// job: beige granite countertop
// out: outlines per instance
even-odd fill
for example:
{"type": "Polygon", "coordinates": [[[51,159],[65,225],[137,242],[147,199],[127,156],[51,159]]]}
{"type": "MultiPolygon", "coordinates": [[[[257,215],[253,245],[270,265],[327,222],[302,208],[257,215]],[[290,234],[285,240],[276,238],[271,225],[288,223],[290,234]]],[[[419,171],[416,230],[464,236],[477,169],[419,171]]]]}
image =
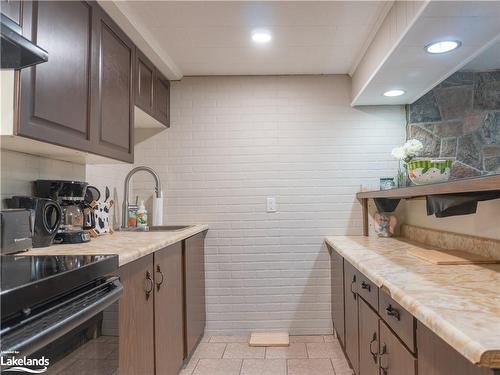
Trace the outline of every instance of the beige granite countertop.
{"type": "Polygon", "coordinates": [[[392,298],[445,341],[473,363],[486,367],[496,368],[500,367],[500,265],[435,265],[406,254],[407,249],[420,247],[416,244],[407,242],[403,239],[356,236],[336,236],[326,238],[327,243],[379,287],[389,292],[392,298]]]}
{"type": "Polygon", "coordinates": [[[195,225],[182,230],[172,231],[132,232],[122,232],[118,231],[111,235],[105,235],[94,238],[89,243],[75,244],[69,244],[53,245],[49,247],[32,249],[22,255],[98,255],[117,254],[119,258],[119,265],[121,266],[170,245],[185,239],[208,229],[208,225],[195,225]]]}

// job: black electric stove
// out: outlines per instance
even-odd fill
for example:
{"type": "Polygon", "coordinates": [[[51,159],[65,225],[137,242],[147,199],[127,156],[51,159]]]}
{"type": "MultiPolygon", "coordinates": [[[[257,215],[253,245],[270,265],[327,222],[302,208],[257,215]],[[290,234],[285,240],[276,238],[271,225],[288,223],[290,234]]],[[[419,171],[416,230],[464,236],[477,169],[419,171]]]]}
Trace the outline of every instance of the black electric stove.
{"type": "Polygon", "coordinates": [[[0,290],[1,304],[1,349],[26,354],[32,353],[51,342],[100,312],[114,302],[121,296],[123,288],[116,274],[118,269],[118,255],[88,256],[30,256],[4,255],[0,257],[1,277],[0,290]]]}

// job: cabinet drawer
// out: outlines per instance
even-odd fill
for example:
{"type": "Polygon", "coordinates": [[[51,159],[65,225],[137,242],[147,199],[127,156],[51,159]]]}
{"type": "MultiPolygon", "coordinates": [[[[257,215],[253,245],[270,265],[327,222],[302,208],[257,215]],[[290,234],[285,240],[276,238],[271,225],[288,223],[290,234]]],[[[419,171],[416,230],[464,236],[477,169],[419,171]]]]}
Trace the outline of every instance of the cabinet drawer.
{"type": "Polygon", "coordinates": [[[378,287],[365,276],[360,272],[358,270],[357,275],[358,280],[357,285],[357,292],[373,309],[378,310],[378,287]]]}
{"type": "Polygon", "coordinates": [[[379,293],[379,305],[378,310],[379,314],[382,318],[393,330],[408,348],[413,352],[415,352],[415,318],[390,297],[387,293],[381,290],[379,293]]]}

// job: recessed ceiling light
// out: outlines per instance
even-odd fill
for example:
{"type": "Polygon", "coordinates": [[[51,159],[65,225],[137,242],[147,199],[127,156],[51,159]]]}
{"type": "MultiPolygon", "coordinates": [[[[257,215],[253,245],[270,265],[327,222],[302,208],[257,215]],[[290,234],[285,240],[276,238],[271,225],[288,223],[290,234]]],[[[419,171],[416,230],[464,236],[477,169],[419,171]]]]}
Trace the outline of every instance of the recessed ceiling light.
{"type": "Polygon", "coordinates": [[[400,96],[404,94],[405,94],[405,92],[404,90],[397,89],[393,90],[385,91],[383,95],[387,97],[395,97],[400,96]]]}
{"type": "Polygon", "coordinates": [[[271,41],[272,37],[269,31],[265,30],[257,30],[253,32],[252,33],[252,40],[257,43],[267,43],[271,41]]]}
{"type": "Polygon", "coordinates": [[[432,43],[426,46],[425,49],[428,53],[435,54],[439,54],[449,52],[458,48],[462,45],[460,41],[440,41],[438,42],[432,43]]]}

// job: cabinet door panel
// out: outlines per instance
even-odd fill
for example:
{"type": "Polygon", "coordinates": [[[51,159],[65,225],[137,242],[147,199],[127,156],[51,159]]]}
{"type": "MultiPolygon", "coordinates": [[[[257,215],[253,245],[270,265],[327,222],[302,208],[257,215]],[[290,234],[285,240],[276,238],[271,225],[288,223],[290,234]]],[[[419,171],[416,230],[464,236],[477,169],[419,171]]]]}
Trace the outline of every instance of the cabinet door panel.
{"type": "Polygon", "coordinates": [[[386,324],[382,321],[380,321],[380,354],[379,363],[381,370],[381,375],[399,375],[403,374],[408,375],[416,375],[416,367],[417,363],[415,358],[413,356],[390,330],[386,324]]]}
{"type": "Polygon", "coordinates": [[[332,292],[331,303],[333,325],[342,346],[345,342],[344,303],[344,269],[342,256],[329,247],[331,254],[331,294],[332,292]]]}
{"type": "Polygon", "coordinates": [[[434,333],[417,320],[417,335],[418,357],[418,370],[419,374],[428,375],[494,375],[494,370],[477,366],[472,363],[434,333]]]}
{"type": "Polygon", "coordinates": [[[138,50],[136,50],[137,54],[136,65],[136,73],[135,77],[136,83],[135,104],[147,113],[153,116],[154,110],[153,92],[155,75],[155,66],[138,50]]]}
{"type": "Polygon", "coordinates": [[[155,340],[156,364],[156,373],[164,375],[173,375],[177,374],[182,366],[184,350],[183,329],[183,302],[182,279],[182,243],[180,242],[158,251],[154,253],[155,265],[155,340]]]}
{"type": "Polygon", "coordinates": [[[379,345],[379,327],[378,329],[379,319],[376,313],[369,307],[367,303],[360,299],[359,302],[359,375],[377,375],[379,371],[378,359],[379,345]]]}
{"type": "Polygon", "coordinates": [[[0,7],[1,13],[8,17],[17,24],[21,26],[21,11],[22,13],[21,1],[17,0],[1,0],[0,3],[0,7]]]}
{"type": "Polygon", "coordinates": [[[105,13],[100,9],[95,44],[95,51],[99,56],[98,74],[95,78],[98,91],[95,97],[97,111],[94,119],[95,137],[93,141],[97,153],[114,158],[126,161],[133,161],[133,75],[133,70],[135,55],[135,48],[131,41],[105,13]]]}
{"type": "Polygon", "coordinates": [[[358,306],[357,285],[357,271],[351,264],[344,260],[344,284],[345,306],[345,350],[349,360],[356,374],[359,374],[359,368],[358,325],[358,306]]]}
{"type": "Polygon", "coordinates": [[[154,311],[153,282],[147,279],[147,273],[153,277],[153,256],[152,254],[120,267],[119,272],[121,281],[124,287],[124,292],[119,302],[119,375],[154,375],[154,364],[154,311]],[[148,298],[145,290],[152,290],[148,298]]]}
{"type": "Polygon", "coordinates": [[[154,102],[155,100],[155,111],[157,120],[161,122],[168,127],[170,127],[170,83],[161,73],[157,71],[157,77],[155,81],[154,102]]]}
{"type": "Polygon", "coordinates": [[[50,61],[21,70],[20,113],[17,134],[40,140],[86,151],[90,151],[90,122],[91,104],[89,99],[90,93],[90,73],[92,61],[91,44],[93,9],[87,2],[72,1],[44,1],[40,2],[27,2],[23,4],[24,9],[23,32],[25,36],[48,51],[50,61]]]}
{"type": "Polygon", "coordinates": [[[206,232],[204,232],[188,238],[185,242],[184,264],[185,274],[185,336],[186,340],[185,355],[186,359],[190,357],[199,341],[203,337],[206,322],[205,299],[205,278],[204,255],[204,243],[206,232]]]}

